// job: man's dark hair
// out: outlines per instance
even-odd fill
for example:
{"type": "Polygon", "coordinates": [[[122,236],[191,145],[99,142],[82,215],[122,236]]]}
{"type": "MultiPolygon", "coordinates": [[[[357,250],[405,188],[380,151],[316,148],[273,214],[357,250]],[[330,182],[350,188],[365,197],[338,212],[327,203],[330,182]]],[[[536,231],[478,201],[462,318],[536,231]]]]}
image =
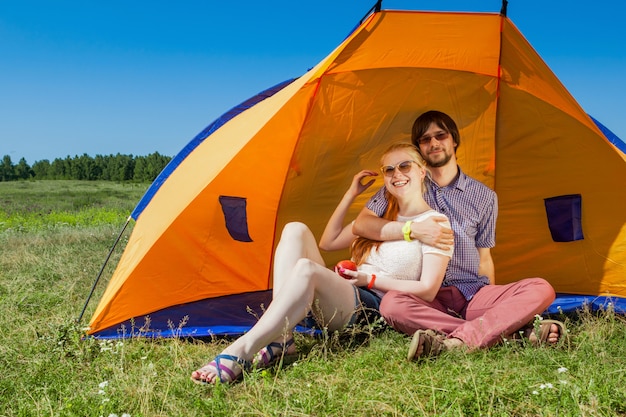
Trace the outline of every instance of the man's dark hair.
{"type": "Polygon", "coordinates": [[[444,113],[436,110],[430,110],[420,115],[415,121],[412,128],[411,140],[414,146],[420,151],[419,140],[426,132],[432,123],[434,123],[440,128],[451,134],[455,145],[455,154],[457,149],[460,145],[460,134],[457,125],[451,117],[444,113]]]}

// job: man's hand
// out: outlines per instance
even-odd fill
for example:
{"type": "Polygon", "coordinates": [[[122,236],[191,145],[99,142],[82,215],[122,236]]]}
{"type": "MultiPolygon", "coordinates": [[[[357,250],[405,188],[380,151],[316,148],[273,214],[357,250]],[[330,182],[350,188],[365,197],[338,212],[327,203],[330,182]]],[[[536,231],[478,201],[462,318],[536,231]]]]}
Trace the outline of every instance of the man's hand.
{"type": "Polygon", "coordinates": [[[417,222],[413,222],[411,225],[411,238],[417,239],[426,244],[442,250],[447,250],[454,245],[454,236],[453,231],[449,228],[441,225],[442,222],[448,222],[448,219],[442,216],[434,216],[417,222]]]}

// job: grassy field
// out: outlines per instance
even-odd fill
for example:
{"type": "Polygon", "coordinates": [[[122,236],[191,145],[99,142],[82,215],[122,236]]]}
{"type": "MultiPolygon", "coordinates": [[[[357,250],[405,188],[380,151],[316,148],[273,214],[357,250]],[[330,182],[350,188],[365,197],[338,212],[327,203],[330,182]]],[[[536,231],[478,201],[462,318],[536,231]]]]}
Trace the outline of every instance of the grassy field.
{"type": "Polygon", "coordinates": [[[570,343],[554,348],[536,348],[510,343],[485,351],[447,353],[435,360],[417,363],[405,361],[408,338],[389,330],[325,335],[317,339],[298,335],[299,360],[286,367],[248,373],[243,382],[230,386],[203,387],[190,382],[188,374],[218,353],[227,341],[167,340],[136,339],[110,342],[82,338],[84,329],[122,249],[116,251],[81,324],[75,323],[104,259],[132,209],[148,186],[97,182],[40,181],[0,183],[0,416],[451,416],[626,416],[626,319],[609,310],[596,313],[584,311],[573,317],[563,317],[570,330],[570,343]]]}

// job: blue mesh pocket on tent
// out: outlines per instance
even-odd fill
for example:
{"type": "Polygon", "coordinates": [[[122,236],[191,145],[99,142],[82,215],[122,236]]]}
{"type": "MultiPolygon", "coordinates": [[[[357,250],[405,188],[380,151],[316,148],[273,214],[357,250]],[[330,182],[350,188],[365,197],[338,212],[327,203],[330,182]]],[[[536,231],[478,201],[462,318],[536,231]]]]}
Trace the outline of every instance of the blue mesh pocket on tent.
{"type": "Polygon", "coordinates": [[[567,242],[584,239],[581,220],[582,214],[582,199],[580,194],[572,194],[552,197],[544,199],[548,223],[552,238],[556,242],[567,242]]]}
{"type": "Polygon", "coordinates": [[[253,242],[249,235],[248,228],[246,206],[246,199],[241,197],[219,196],[219,201],[223,211],[228,232],[234,240],[245,242],[253,242]]]}

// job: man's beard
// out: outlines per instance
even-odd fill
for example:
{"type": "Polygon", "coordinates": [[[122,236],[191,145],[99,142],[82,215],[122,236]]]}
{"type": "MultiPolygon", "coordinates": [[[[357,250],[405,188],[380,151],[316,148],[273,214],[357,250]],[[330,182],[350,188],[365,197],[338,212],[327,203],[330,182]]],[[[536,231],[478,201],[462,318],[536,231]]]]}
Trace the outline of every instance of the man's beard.
{"type": "Polygon", "coordinates": [[[433,161],[433,159],[428,156],[424,158],[427,163],[429,167],[438,168],[444,166],[451,160],[452,156],[452,155],[445,153],[443,158],[433,161]]]}

